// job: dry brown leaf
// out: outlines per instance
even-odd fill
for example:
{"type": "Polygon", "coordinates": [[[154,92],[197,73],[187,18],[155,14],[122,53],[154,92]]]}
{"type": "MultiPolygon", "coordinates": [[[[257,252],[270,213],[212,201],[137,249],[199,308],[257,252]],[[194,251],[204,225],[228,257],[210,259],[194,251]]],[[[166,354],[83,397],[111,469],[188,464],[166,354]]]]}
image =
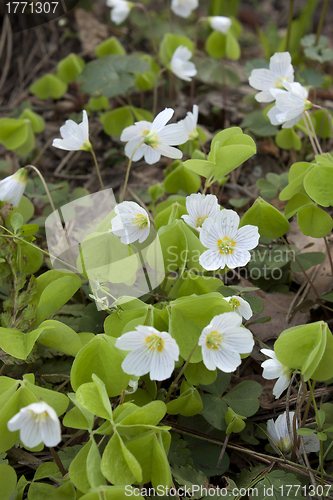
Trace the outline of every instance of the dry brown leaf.
{"type": "Polygon", "coordinates": [[[82,9],[75,9],[75,17],[78,29],[79,36],[82,46],[84,52],[89,55],[95,56],[95,51],[96,46],[108,37],[108,30],[106,25],[101,23],[97,20],[93,12],[88,12],[82,9]]]}

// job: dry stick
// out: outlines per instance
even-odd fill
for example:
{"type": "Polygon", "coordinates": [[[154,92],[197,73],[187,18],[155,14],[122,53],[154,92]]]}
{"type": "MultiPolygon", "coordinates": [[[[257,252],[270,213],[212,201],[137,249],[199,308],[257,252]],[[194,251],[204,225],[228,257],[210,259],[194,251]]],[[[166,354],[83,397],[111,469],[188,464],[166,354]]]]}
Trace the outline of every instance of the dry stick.
{"type": "Polygon", "coordinates": [[[329,246],[326,235],[324,238],[324,239],[327,252],[327,253],[329,260],[331,268],[332,278],[333,276],[333,264],[332,257],[329,246]]]}
{"type": "Polygon", "coordinates": [[[64,476],[66,475],[66,471],[57,453],[54,449],[53,447],[49,447],[50,450],[53,458],[60,471],[63,477],[64,476]]]}
{"type": "Polygon", "coordinates": [[[291,33],[291,28],[293,16],[293,14],[294,0],[290,0],[289,7],[289,13],[288,24],[286,42],[286,52],[290,51],[289,50],[289,46],[291,33]]]}
{"type": "Polygon", "coordinates": [[[12,53],[12,32],[8,16],[5,16],[4,21],[4,31],[6,31],[7,37],[7,49],[5,65],[4,64],[3,70],[0,81],[0,90],[6,80],[8,72],[10,68],[10,64],[12,53]]]}
{"type": "Polygon", "coordinates": [[[54,174],[56,174],[60,173],[63,168],[67,162],[73,155],[76,152],[72,151],[69,151],[61,161],[60,163],[54,172],[54,174]]]}
{"type": "Polygon", "coordinates": [[[317,135],[314,128],[313,123],[309,114],[308,111],[305,111],[305,115],[306,115],[310,124],[310,125],[313,135],[315,141],[317,146],[317,148],[320,154],[323,154],[323,152],[320,145],[317,135]]]}
{"type": "Polygon", "coordinates": [[[326,13],[327,8],[328,6],[329,0],[325,0],[325,2],[322,9],[320,20],[318,25],[315,43],[315,47],[318,44],[324,21],[326,13]]]}
{"type": "Polygon", "coordinates": [[[305,114],[303,112],[303,117],[307,132],[313,149],[315,155],[316,155],[320,154],[318,152],[311,133],[307,122],[307,118],[305,114]]]}
{"type": "Polygon", "coordinates": [[[228,442],[230,437],[230,434],[228,434],[225,439],[221,451],[216,467],[218,469],[219,469],[225,452],[227,447],[228,442]]]}

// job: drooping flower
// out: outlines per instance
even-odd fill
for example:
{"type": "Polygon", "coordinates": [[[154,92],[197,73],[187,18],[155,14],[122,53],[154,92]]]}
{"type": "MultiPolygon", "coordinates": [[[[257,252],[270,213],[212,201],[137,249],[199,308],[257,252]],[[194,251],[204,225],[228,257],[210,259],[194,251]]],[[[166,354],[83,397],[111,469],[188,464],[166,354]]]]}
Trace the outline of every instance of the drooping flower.
{"type": "Polygon", "coordinates": [[[11,175],[0,181],[0,201],[11,203],[15,207],[19,206],[20,201],[25,189],[27,182],[27,170],[21,167],[18,171],[11,175]]]}
{"type": "MultiPolygon", "coordinates": [[[[274,423],[274,419],[269,419],[267,422],[267,433],[270,439],[272,446],[277,453],[279,453],[279,450],[287,456],[291,451],[293,446],[293,440],[290,439],[290,436],[288,431],[287,418],[286,412],[285,412],[279,416],[274,423]]],[[[304,436],[304,441],[305,449],[307,453],[319,451],[320,447],[319,441],[318,437],[314,434],[308,436],[304,436]]],[[[291,431],[292,433],[293,425],[294,412],[289,412],[289,418],[291,431]]],[[[296,420],[296,428],[298,428],[298,424],[296,420]]]]}
{"type": "Polygon", "coordinates": [[[85,110],[83,110],[83,118],[82,122],[78,124],[72,120],[67,120],[64,125],[60,128],[60,134],[63,139],[54,139],[52,144],[53,146],[63,150],[72,151],[81,150],[90,151],[92,148],[91,144],[89,140],[89,126],[87,114],[85,110]]]}
{"type": "Polygon", "coordinates": [[[213,16],[208,18],[208,20],[212,29],[219,32],[223,34],[226,34],[231,26],[232,23],[230,18],[229,17],[221,16],[213,16]]]}
{"type": "Polygon", "coordinates": [[[148,238],[150,230],[150,222],[148,214],[145,209],[141,207],[136,202],[124,201],[116,206],[115,209],[117,216],[111,220],[112,232],[121,238],[121,243],[128,244],[138,241],[141,243],[148,238]]]}
{"type": "Polygon", "coordinates": [[[277,91],[276,89],[272,91],[276,98],[276,105],[271,108],[268,112],[267,115],[273,125],[279,125],[283,124],[281,128],[291,128],[300,121],[302,117],[302,113],[312,107],[312,103],[307,100],[308,92],[299,82],[290,83],[285,81],[283,84],[287,91],[277,91]]]}
{"type": "Polygon", "coordinates": [[[171,69],[174,74],[179,78],[185,81],[191,81],[192,77],[194,77],[197,73],[197,71],[194,63],[189,61],[192,56],[192,52],[185,46],[180,45],[174,52],[170,63],[171,69]]]}
{"type": "Polygon", "coordinates": [[[289,52],[277,52],[270,59],[269,69],[265,68],[253,69],[249,78],[249,83],[254,89],[261,91],[254,98],[259,102],[274,102],[276,95],[276,90],[281,90],[285,81],[292,83],[294,80],[294,69],[291,63],[291,57],[289,52]],[[271,91],[275,88],[275,94],[271,91]]]}
{"type": "Polygon", "coordinates": [[[138,388],[138,380],[130,380],[128,383],[127,389],[125,390],[125,394],[127,395],[132,394],[136,392],[138,388]]]}
{"type": "Polygon", "coordinates": [[[194,104],[192,112],[187,112],[187,116],[182,120],[181,121],[188,135],[188,140],[194,140],[198,138],[197,124],[198,120],[198,115],[199,109],[198,105],[194,104]]]}
{"type": "Polygon", "coordinates": [[[238,215],[234,210],[223,209],[213,219],[209,218],[204,221],[200,234],[200,241],[208,250],[203,253],[199,258],[199,262],[202,267],[207,270],[213,270],[222,269],[226,266],[231,269],[241,266],[245,266],[249,261],[251,256],[249,251],[257,246],[259,239],[259,234],[257,226],[247,225],[238,229],[240,220],[238,215]]]}
{"type": "Polygon", "coordinates": [[[180,159],[183,153],[178,149],[172,146],[183,144],[189,139],[182,122],[166,125],[166,123],[173,117],[174,110],[170,108],[166,108],[156,116],[153,122],[149,122],[144,120],[138,122],[124,129],[120,138],[123,141],[128,143],[125,146],[125,153],[128,158],[132,157],[132,161],[139,161],[144,155],[145,161],[149,164],[153,164],[160,160],[161,155],[175,159],[180,159]]]}
{"type": "Polygon", "coordinates": [[[199,0],[172,0],[171,3],[171,10],[177,15],[181,17],[185,18],[189,17],[193,10],[197,8],[199,4],[199,0]]]}
{"type": "Polygon", "coordinates": [[[240,315],[242,317],[247,320],[250,319],[253,314],[250,304],[245,300],[241,297],[237,296],[231,296],[223,298],[227,301],[228,301],[233,311],[240,315]]]}
{"type": "Polygon", "coordinates": [[[226,373],[234,372],[241,363],[241,359],[240,354],[248,353],[252,351],[254,344],[252,333],[247,329],[241,326],[242,320],[240,316],[234,312],[230,312],[215,316],[207,327],[205,327],[199,339],[199,344],[202,348],[203,361],[205,365],[209,370],[213,370],[217,368],[226,373]]]}
{"type": "Polygon", "coordinates": [[[262,375],[264,379],[271,380],[278,379],[273,389],[273,394],[277,400],[284,391],[284,390],[288,388],[291,376],[293,369],[286,367],[280,363],[277,358],[274,351],[270,349],[261,349],[262,353],[272,359],[264,361],[261,365],[264,371],[262,375]]]}
{"type": "Polygon", "coordinates": [[[161,332],[152,327],[140,325],[136,327],[136,331],[127,332],[117,339],[115,344],[117,348],[127,351],[131,351],[126,357],[122,363],[122,368],[125,373],[132,375],[141,376],[150,372],[150,379],[162,381],[170,377],[175,367],[175,362],[179,357],[179,348],[176,342],[168,332],[161,332]]]}
{"type": "Polygon", "coordinates": [[[45,402],[37,402],[20,409],[20,411],[8,421],[7,426],[10,432],[20,430],[20,440],[27,448],[33,448],[37,446],[42,442],[47,446],[52,447],[58,445],[61,440],[61,434],[60,421],[54,409],[45,402]]]}
{"type": "Polygon", "coordinates": [[[189,215],[182,215],[183,220],[190,226],[198,231],[200,231],[205,220],[210,217],[211,218],[216,216],[220,212],[220,208],[217,197],[211,194],[206,195],[199,193],[194,193],[186,197],[186,208],[189,215]]]}
{"type": "Polygon", "coordinates": [[[133,3],[125,0],[106,0],[106,6],[111,7],[111,11],[110,15],[111,19],[114,23],[118,25],[122,23],[128,16],[132,7],[133,7],[133,3]]]}

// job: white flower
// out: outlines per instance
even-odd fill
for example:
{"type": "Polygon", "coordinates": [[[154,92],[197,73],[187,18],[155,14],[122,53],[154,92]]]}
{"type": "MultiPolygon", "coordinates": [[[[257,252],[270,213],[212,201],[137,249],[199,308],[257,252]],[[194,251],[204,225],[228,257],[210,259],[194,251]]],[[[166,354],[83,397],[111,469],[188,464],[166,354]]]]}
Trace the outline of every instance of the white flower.
{"type": "Polygon", "coordinates": [[[27,181],[27,172],[25,168],[21,168],[15,173],[7,177],[0,182],[0,201],[11,203],[14,207],[18,206],[25,189],[27,181]]]}
{"type": "Polygon", "coordinates": [[[87,114],[85,110],[83,110],[83,118],[82,123],[78,124],[72,120],[67,120],[64,125],[60,128],[60,134],[63,139],[54,139],[52,144],[53,146],[63,150],[72,151],[81,150],[90,151],[92,147],[89,138],[89,126],[87,114]]]}
{"type": "Polygon", "coordinates": [[[171,10],[177,15],[181,17],[185,18],[189,17],[193,10],[197,8],[199,4],[199,0],[172,0],[171,3],[171,10]]]}
{"type": "Polygon", "coordinates": [[[20,409],[20,411],[8,421],[7,426],[10,432],[20,430],[20,439],[24,446],[29,448],[33,448],[37,446],[42,442],[47,446],[52,447],[58,445],[61,440],[61,433],[60,422],[54,409],[44,402],[37,402],[20,409]]]}
{"type": "Polygon", "coordinates": [[[242,317],[247,320],[250,319],[253,314],[252,310],[249,303],[241,297],[237,296],[231,296],[227,297],[223,297],[230,305],[233,311],[240,315],[242,317]]]}
{"type": "Polygon", "coordinates": [[[226,373],[234,372],[241,363],[241,359],[240,354],[248,353],[252,351],[254,344],[252,333],[241,325],[242,320],[240,316],[234,312],[230,312],[215,316],[207,327],[203,330],[198,343],[202,348],[203,362],[209,371],[217,368],[226,373]]]}
{"type": "Polygon", "coordinates": [[[238,229],[240,219],[237,213],[233,210],[223,209],[213,219],[209,218],[204,221],[200,234],[200,240],[203,245],[209,249],[202,254],[199,258],[199,262],[202,267],[207,270],[213,270],[222,269],[226,266],[231,269],[241,266],[245,266],[249,261],[251,256],[249,251],[257,246],[259,239],[259,234],[257,226],[247,225],[238,229]]]}
{"type": "Polygon", "coordinates": [[[125,394],[127,395],[132,394],[136,392],[138,388],[138,380],[130,380],[128,383],[127,389],[125,390],[125,394]]]}
{"type": "Polygon", "coordinates": [[[206,195],[199,193],[194,193],[186,197],[186,208],[189,215],[183,215],[182,217],[185,222],[190,226],[200,232],[203,222],[210,217],[212,218],[220,212],[220,208],[217,197],[211,194],[206,195]]]}
{"type": "Polygon", "coordinates": [[[128,158],[132,157],[132,161],[139,161],[144,155],[145,161],[149,164],[153,164],[160,160],[161,155],[178,160],[182,157],[182,152],[178,149],[171,146],[183,144],[188,140],[188,136],[182,123],[165,125],[173,117],[174,110],[170,108],[166,108],[156,116],[152,123],[144,120],[138,122],[124,129],[121,135],[120,139],[127,143],[125,147],[125,153],[128,158]]]}
{"type": "MultiPolygon", "coordinates": [[[[267,421],[267,432],[269,437],[271,441],[272,446],[278,454],[280,449],[280,451],[287,455],[292,451],[293,444],[288,431],[287,420],[287,416],[285,411],[283,414],[279,415],[275,422],[271,419],[267,421]]],[[[319,438],[314,434],[308,436],[304,436],[304,443],[306,452],[308,453],[320,450],[319,438]]],[[[290,427],[292,433],[293,427],[293,422],[294,412],[289,412],[290,427]]],[[[298,424],[296,420],[296,428],[298,428],[298,424]]]]}
{"type": "Polygon", "coordinates": [[[283,123],[282,128],[291,128],[301,120],[303,111],[312,108],[312,103],[307,100],[308,92],[299,82],[289,83],[285,81],[283,84],[287,91],[280,90],[276,95],[277,89],[275,89],[276,103],[268,112],[267,115],[273,125],[279,125],[283,123]]]}
{"type": "Polygon", "coordinates": [[[269,349],[261,349],[262,353],[272,359],[264,361],[261,365],[264,371],[262,375],[264,379],[271,380],[278,379],[273,389],[273,394],[277,400],[282,393],[289,385],[290,380],[293,369],[286,367],[280,363],[277,358],[274,351],[269,349]]]}
{"type": "Polygon", "coordinates": [[[290,83],[294,81],[294,69],[291,63],[291,57],[289,52],[277,52],[270,59],[269,69],[265,68],[253,69],[249,78],[249,83],[254,89],[262,91],[255,95],[255,99],[259,102],[271,102],[275,100],[276,94],[274,95],[271,90],[274,89],[282,89],[284,81],[290,82],[290,83]]]}
{"type": "Polygon", "coordinates": [[[198,138],[197,125],[198,119],[198,115],[199,109],[197,104],[193,105],[193,110],[192,112],[188,112],[186,117],[182,120],[181,121],[188,135],[188,140],[194,140],[198,138]]]}
{"type": "Polygon", "coordinates": [[[122,364],[122,368],[125,373],[132,375],[140,376],[149,372],[151,380],[157,380],[161,381],[170,377],[175,367],[175,362],[179,357],[179,349],[176,342],[168,332],[160,332],[151,326],[136,326],[136,331],[132,331],[124,334],[116,340],[115,344],[117,348],[127,351],[131,351],[126,357],[122,364]]]}
{"type": "Polygon", "coordinates": [[[116,206],[114,210],[118,215],[111,220],[112,230],[113,234],[121,238],[121,243],[130,244],[138,240],[140,244],[148,238],[150,230],[150,222],[148,214],[145,209],[144,209],[134,202],[124,201],[116,206]]]}
{"type": "Polygon", "coordinates": [[[122,23],[128,16],[133,5],[132,2],[129,2],[125,0],[107,0],[106,5],[112,9],[110,15],[111,19],[114,23],[118,25],[122,23]]]}
{"type": "Polygon", "coordinates": [[[230,18],[223,16],[213,16],[208,18],[210,24],[213,30],[217,31],[223,34],[226,34],[231,26],[232,23],[230,18]]]}
{"type": "Polygon", "coordinates": [[[174,52],[170,63],[171,69],[174,74],[179,78],[186,81],[191,81],[192,77],[194,77],[197,73],[197,71],[194,63],[189,61],[192,56],[192,52],[185,46],[180,45],[174,52]]]}

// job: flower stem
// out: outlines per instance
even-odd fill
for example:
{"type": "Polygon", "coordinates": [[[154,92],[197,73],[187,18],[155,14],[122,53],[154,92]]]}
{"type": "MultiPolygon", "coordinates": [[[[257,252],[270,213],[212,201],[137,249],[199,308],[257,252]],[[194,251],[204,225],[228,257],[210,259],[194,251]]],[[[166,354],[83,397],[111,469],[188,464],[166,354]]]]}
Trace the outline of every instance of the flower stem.
{"type": "Polygon", "coordinates": [[[105,190],[104,184],[102,179],[99,167],[95,153],[93,149],[90,150],[90,151],[92,155],[96,169],[98,177],[102,190],[105,190]]]}
{"type": "Polygon", "coordinates": [[[50,450],[53,458],[60,471],[63,477],[64,476],[66,475],[66,471],[57,453],[54,449],[53,447],[49,447],[50,450]]]}
{"type": "Polygon", "coordinates": [[[329,260],[330,263],[332,276],[333,276],[333,263],[332,256],[330,251],[329,244],[327,240],[327,238],[325,235],[324,240],[325,244],[327,252],[327,253],[329,260]]]}
{"type": "Polygon", "coordinates": [[[175,387],[177,386],[178,382],[182,376],[186,369],[194,352],[198,345],[198,342],[193,348],[188,357],[186,361],[175,380],[172,382],[169,389],[164,402],[165,402],[166,405],[168,403],[172,392],[175,387]]]}
{"type": "Polygon", "coordinates": [[[24,168],[30,168],[34,170],[37,174],[41,180],[42,183],[48,198],[53,212],[57,211],[56,210],[51,196],[44,178],[41,173],[35,166],[31,165],[28,165],[24,168]]]}
{"type": "Polygon", "coordinates": [[[289,13],[288,24],[286,42],[286,52],[290,51],[289,50],[289,48],[291,33],[291,29],[293,17],[294,0],[290,0],[289,5],[289,13]]]}
{"type": "Polygon", "coordinates": [[[157,103],[158,83],[161,76],[166,70],[166,68],[162,68],[158,73],[154,84],[153,97],[153,114],[154,118],[156,116],[157,104],[157,103]]]}
{"type": "Polygon", "coordinates": [[[310,141],[315,155],[317,155],[319,154],[313,139],[311,131],[310,132],[309,126],[307,122],[307,116],[304,112],[303,114],[303,117],[305,125],[310,141]]]}
{"type": "Polygon", "coordinates": [[[328,6],[329,0],[325,0],[322,10],[320,20],[318,25],[315,43],[315,47],[318,44],[324,21],[326,13],[327,8],[328,6]]]}
{"type": "Polygon", "coordinates": [[[148,23],[150,34],[151,41],[152,43],[153,49],[158,59],[159,57],[159,55],[157,47],[156,41],[153,30],[152,25],[151,18],[149,13],[147,9],[144,4],[138,3],[134,3],[134,6],[140,8],[144,13],[148,23]]]}
{"type": "MultiPolygon", "coordinates": [[[[308,381],[309,389],[311,394],[311,398],[313,403],[316,417],[316,421],[320,432],[322,429],[319,423],[320,421],[318,414],[318,411],[315,399],[312,385],[310,381],[308,381]]],[[[324,481],[324,476],[323,455],[323,443],[321,439],[320,442],[320,455],[319,455],[321,474],[321,484],[323,487],[324,481]]]]}
{"type": "MultiPolygon", "coordinates": [[[[195,52],[197,47],[198,34],[199,24],[206,18],[200,17],[196,22],[194,30],[193,51],[193,56],[195,56],[195,52]]],[[[192,77],[190,89],[190,108],[192,111],[194,98],[195,84],[195,77],[192,77]]]]}
{"type": "Polygon", "coordinates": [[[310,125],[313,135],[315,141],[317,146],[317,148],[320,154],[323,154],[323,152],[321,148],[320,143],[318,139],[317,135],[314,128],[313,123],[309,114],[308,111],[305,111],[305,113],[307,117],[310,124],[310,125]]]}

